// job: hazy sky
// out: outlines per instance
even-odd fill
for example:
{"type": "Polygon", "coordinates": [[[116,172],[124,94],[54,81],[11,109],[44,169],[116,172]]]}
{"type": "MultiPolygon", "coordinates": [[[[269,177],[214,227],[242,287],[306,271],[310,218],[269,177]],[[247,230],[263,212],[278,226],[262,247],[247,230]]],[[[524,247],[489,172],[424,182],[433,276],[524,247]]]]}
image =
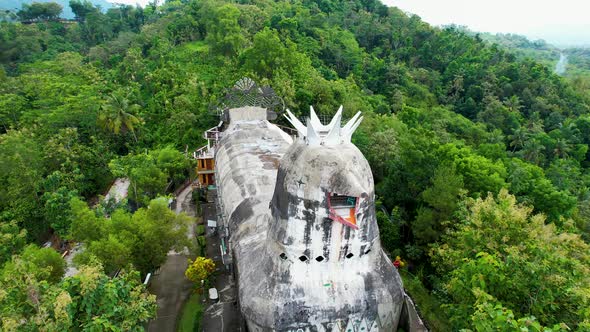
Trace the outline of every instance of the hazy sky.
{"type": "Polygon", "coordinates": [[[542,38],[551,43],[558,44],[583,44],[590,45],[590,0],[584,0],[445,0],[382,0],[386,5],[398,7],[402,10],[416,14],[429,24],[440,25],[453,23],[468,26],[471,30],[486,32],[518,33],[534,39],[542,38]]]}

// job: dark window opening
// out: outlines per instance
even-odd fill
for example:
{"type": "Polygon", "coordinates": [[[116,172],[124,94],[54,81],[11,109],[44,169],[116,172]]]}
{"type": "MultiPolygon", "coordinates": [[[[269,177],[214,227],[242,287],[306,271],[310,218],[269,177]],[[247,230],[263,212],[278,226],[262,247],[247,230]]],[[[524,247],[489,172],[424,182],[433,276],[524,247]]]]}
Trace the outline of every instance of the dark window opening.
{"type": "Polygon", "coordinates": [[[369,250],[365,251],[364,255],[365,253],[365,255],[371,252],[371,249],[367,249],[369,250]]]}
{"type": "Polygon", "coordinates": [[[330,203],[333,208],[340,207],[346,207],[353,208],[356,206],[356,202],[357,198],[355,197],[343,195],[334,194],[330,194],[330,203]]]}
{"type": "Polygon", "coordinates": [[[303,255],[299,257],[299,259],[301,262],[305,262],[309,259],[304,255],[303,255]]]}
{"type": "Polygon", "coordinates": [[[286,260],[287,259],[287,255],[284,253],[282,253],[281,252],[280,257],[282,260],[286,260]]]}
{"type": "Polygon", "coordinates": [[[349,259],[353,257],[355,255],[352,253],[348,253],[345,257],[349,259]]]}
{"type": "Polygon", "coordinates": [[[331,219],[352,227],[357,228],[356,221],[356,209],[358,198],[351,196],[341,195],[330,193],[328,196],[328,203],[330,215],[331,219]]]}
{"type": "Polygon", "coordinates": [[[320,262],[324,260],[324,257],[323,256],[319,256],[314,259],[318,262],[320,262]]]}

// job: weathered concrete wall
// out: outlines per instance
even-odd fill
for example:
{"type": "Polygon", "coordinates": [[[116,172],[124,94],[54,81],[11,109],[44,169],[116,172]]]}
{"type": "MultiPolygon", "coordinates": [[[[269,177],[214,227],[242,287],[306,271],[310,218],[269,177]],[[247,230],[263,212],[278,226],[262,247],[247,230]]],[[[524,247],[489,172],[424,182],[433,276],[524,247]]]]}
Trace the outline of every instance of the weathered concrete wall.
{"type": "MultiPolygon", "coordinates": [[[[360,331],[362,323],[368,330],[396,331],[403,303],[403,290],[399,276],[381,249],[375,216],[373,179],[368,163],[357,148],[351,144],[342,144],[334,146],[308,145],[301,140],[292,145],[281,161],[271,207],[273,216],[266,247],[269,258],[265,268],[273,273],[264,287],[268,287],[277,306],[275,316],[281,317],[279,321],[265,323],[280,331],[321,326],[325,328],[331,324],[339,324],[342,331],[348,330],[347,325],[352,322],[353,331],[360,331]],[[356,215],[358,230],[329,218],[327,199],[328,193],[358,197],[356,215]],[[303,256],[307,257],[306,261],[299,260],[303,256]]],[[[256,296],[254,291],[246,296],[256,296]]]]}
{"type": "Polygon", "coordinates": [[[247,111],[239,119],[229,124],[217,146],[215,158],[216,162],[216,180],[224,217],[223,221],[229,227],[232,234],[232,240],[241,239],[233,244],[239,246],[250,236],[257,238],[253,240],[261,245],[266,235],[268,220],[263,223],[256,222],[269,217],[268,206],[276,180],[276,174],[280,159],[287,149],[291,142],[290,137],[274,125],[265,120],[266,113],[264,109],[256,108],[246,108],[230,110],[230,116],[241,110],[247,111]],[[261,232],[250,234],[252,230],[262,226],[261,232]],[[265,112],[256,112],[257,109],[265,112]]]}
{"type": "Polygon", "coordinates": [[[289,136],[264,119],[262,111],[250,109],[237,116],[238,109],[230,111],[231,122],[218,145],[216,155],[217,182],[226,223],[231,233],[231,245],[238,274],[240,304],[251,331],[396,331],[404,302],[404,294],[399,275],[381,248],[375,216],[373,179],[368,163],[357,148],[349,143],[328,146],[308,144],[302,138],[291,145],[289,136]],[[327,199],[329,193],[357,197],[356,229],[330,218],[327,199]]]}

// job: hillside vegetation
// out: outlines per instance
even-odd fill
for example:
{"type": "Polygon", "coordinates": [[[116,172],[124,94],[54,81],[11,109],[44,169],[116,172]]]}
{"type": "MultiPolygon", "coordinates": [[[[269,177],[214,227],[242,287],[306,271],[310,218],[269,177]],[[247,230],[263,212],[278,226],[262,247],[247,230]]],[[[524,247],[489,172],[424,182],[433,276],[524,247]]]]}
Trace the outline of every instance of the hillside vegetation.
{"type": "Polygon", "coordinates": [[[463,27],[456,27],[474,36],[490,43],[495,43],[513,53],[520,59],[530,58],[543,64],[550,68],[555,68],[562,54],[567,57],[567,62],[565,68],[565,72],[561,74],[579,93],[590,94],[590,48],[570,47],[561,49],[541,40],[530,41],[526,37],[515,34],[505,34],[475,33],[463,27]]]}
{"type": "MultiPolygon", "coordinates": [[[[158,243],[159,250],[175,242],[173,231],[160,224],[153,214],[156,209],[171,220],[162,201],[154,198],[170,192],[189,175],[190,163],[182,154],[203,145],[201,133],[218,122],[209,110],[237,80],[245,76],[272,87],[290,109],[305,116],[310,105],[323,114],[332,115],[342,103],[347,117],[361,110],[366,118],[353,139],[371,164],[378,194],[378,218],[383,246],[394,256],[399,255],[407,263],[404,272],[426,307],[437,311],[431,330],[516,331],[590,331],[590,151],[590,98],[584,89],[553,73],[553,69],[528,57],[523,57],[453,27],[440,29],[374,0],[296,0],[288,1],[242,0],[235,2],[219,0],[169,1],[158,7],[118,7],[102,13],[87,2],[70,2],[79,23],[43,21],[34,24],[0,23],[0,197],[1,262],[5,265],[0,284],[0,308],[3,329],[37,326],[44,318],[75,330],[87,330],[85,311],[65,300],[53,305],[58,289],[71,290],[73,281],[56,281],[35,270],[42,267],[24,266],[22,249],[26,242],[41,243],[52,234],[62,239],[90,242],[86,273],[99,274],[91,268],[98,263],[109,271],[122,267],[148,272],[162,261],[158,254],[142,261],[145,243],[158,243]],[[131,178],[130,202],[135,215],[121,207],[103,206],[91,211],[82,203],[101,193],[116,176],[131,178]],[[27,296],[27,283],[54,287],[33,300],[27,296]],[[7,277],[15,271],[29,271],[18,287],[7,277]],[[134,225],[149,225],[136,234],[127,228],[134,225]],[[155,234],[170,234],[163,240],[155,234]]],[[[135,316],[131,307],[123,320],[103,312],[101,321],[127,330],[154,315],[149,298],[145,298],[135,316]]],[[[116,286],[136,278],[133,272],[116,286]]]]}

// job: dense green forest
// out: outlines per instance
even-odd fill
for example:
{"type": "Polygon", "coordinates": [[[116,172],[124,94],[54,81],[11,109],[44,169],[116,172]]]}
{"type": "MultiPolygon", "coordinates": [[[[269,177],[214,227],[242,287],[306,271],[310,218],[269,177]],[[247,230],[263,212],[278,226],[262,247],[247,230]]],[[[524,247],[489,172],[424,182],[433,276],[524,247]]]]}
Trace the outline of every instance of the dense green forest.
{"type": "Polygon", "coordinates": [[[376,0],[295,0],[287,1],[241,0],[234,2],[219,0],[170,1],[145,7],[118,6],[103,13],[90,3],[73,0],[69,3],[77,21],[61,22],[45,16],[28,17],[35,23],[0,22],[0,253],[0,307],[2,330],[138,330],[154,313],[154,299],[143,293],[138,277],[161,264],[166,251],[184,236],[185,217],[172,214],[162,198],[191,175],[191,161],[184,155],[203,144],[202,132],[218,122],[210,109],[239,78],[248,77],[273,88],[291,110],[303,115],[311,104],[322,114],[333,114],[341,103],[347,116],[361,110],[366,118],[353,139],[369,160],[376,182],[381,239],[386,250],[408,262],[401,272],[407,287],[432,330],[517,331],[590,331],[590,151],[590,96],[586,87],[553,74],[553,68],[453,27],[439,29],[376,0]],[[81,274],[62,279],[64,266],[55,252],[36,246],[51,237],[86,242],[89,250],[80,259],[81,274]],[[131,179],[129,206],[104,203],[88,208],[117,176],[131,179]],[[106,275],[124,266],[123,278],[109,279],[106,275]]]}

